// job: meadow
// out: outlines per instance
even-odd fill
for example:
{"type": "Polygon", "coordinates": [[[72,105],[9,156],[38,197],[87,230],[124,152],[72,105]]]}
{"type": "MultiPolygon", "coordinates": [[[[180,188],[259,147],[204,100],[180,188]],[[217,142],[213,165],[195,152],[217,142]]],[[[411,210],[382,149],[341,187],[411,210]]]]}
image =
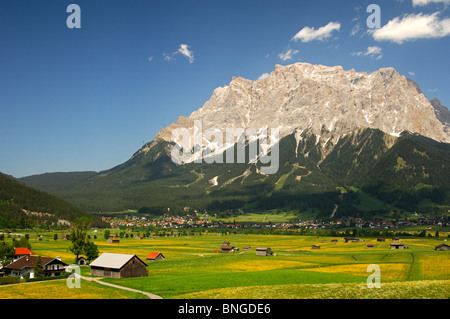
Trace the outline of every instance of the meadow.
{"type": "MultiPolygon", "coordinates": [[[[148,264],[148,278],[102,279],[104,281],[152,293],[167,299],[260,298],[264,299],[349,298],[400,298],[404,299],[429,298],[450,298],[450,251],[434,251],[435,246],[445,241],[441,238],[406,238],[401,240],[409,249],[391,250],[389,246],[390,240],[379,242],[374,238],[366,238],[360,243],[345,243],[343,238],[336,237],[337,243],[331,241],[332,237],[300,236],[223,234],[210,233],[192,236],[146,238],[139,240],[133,238],[121,239],[120,244],[108,244],[100,233],[94,241],[100,252],[135,254],[148,264]],[[368,289],[366,282],[371,272],[367,272],[367,266],[376,263],[380,268],[381,288],[368,289]],[[238,247],[239,251],[227,254],[219,252],[223,241],[229,241],[231,246],[238,247]],[[256,256],[255,247],[270,247],[275,255],[269,256],[256,256]],[[146,256],[151,252],[160,252],[165,256],[165,261],[146,261],[146,256]],[[243,251],[243,246],[250,246],[252,251],[243,251]],[[320,249],[310,249],[313,244],[320,245],[320,249]],[[374,248],[367,248],[368,243],[374,244],[374,248]]],[[[68,264],[73,263],[74,256],[68,251],[69,241],[55,240],[50,232],[39,240],[31,236],[30,242],[35,253],[44,256],[59,256],[68,264]]],[[[68,294],[69,298],[95,298],[97,285],[97,296],[104,298],[143,298],[139,296],[118,291],[118,295],[95,283],[83,281],[77,293],[68,294]]],[[[39,293],[32,289],[25,290],[22,285],[0,287],[0,298],[39,298],[39,293]]],[[[55,285],[63,289],[64,281],[39,283],[34,285],[55,285]]],[[[89,267],[82,267],[82,275],[89,275],[89,267]]],[[[50,298],[48,293],[41,298],[50,298]]]]}

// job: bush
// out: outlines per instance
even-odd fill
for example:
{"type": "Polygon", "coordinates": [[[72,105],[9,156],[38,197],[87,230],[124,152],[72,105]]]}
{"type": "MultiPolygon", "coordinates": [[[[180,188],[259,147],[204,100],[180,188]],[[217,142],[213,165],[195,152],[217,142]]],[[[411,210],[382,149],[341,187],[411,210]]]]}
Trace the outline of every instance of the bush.
{"type": "Polygon", "coordinates": [[[70,275],[70,273],[66,273],[68,274],[64,274],[57,276],[49,276],[43,277],[27,278],[26,282],[30,282],[45,281],[61,279],[68,278],[70,275]]]}
{"type": "Polygon", "coordinates": [[[0,285],[2,285],[15,284],[20,283],[20,277],[16,276],[14,277],[4,277],[0,278],[0,285]]]}

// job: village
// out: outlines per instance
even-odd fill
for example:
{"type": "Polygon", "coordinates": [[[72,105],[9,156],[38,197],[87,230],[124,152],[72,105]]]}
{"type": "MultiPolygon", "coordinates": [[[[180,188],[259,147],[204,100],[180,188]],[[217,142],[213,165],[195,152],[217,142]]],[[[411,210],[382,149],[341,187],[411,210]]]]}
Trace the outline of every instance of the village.
{"type": "MultiPolygon", "coordinates": [[[[168,214],[164,214],[158,218],[149,218],[144,216],[126,215],[122,217],[102,216],[102,220],[108,223],[111,228],[119,228],[150,227],[166,229],[195,228],[207,228],[217,229],[221,228],[240,229],[330,229],[352,228],[367,229],[384,229],[399,230],[408,227],[426,226],[427,230],[431,230],[432,226],[443,227],[450,227],[450,218],[444,216],[440,217],[427,217],[416,214],[416,219],[411,219],[393,220],[380,218],[374,219],[365,219],[357,217],[344,217],[332,220],[298,220],[286,222],[271,222],[270,220],[266,222],[225,222],[216,216],[212,217],[207,213],[201,214],[194,212],[194,214],[189,214],[182,216],[175,216],[168,214]]],[[[227,212],[220,214],[226,216],[227,212]]]]}

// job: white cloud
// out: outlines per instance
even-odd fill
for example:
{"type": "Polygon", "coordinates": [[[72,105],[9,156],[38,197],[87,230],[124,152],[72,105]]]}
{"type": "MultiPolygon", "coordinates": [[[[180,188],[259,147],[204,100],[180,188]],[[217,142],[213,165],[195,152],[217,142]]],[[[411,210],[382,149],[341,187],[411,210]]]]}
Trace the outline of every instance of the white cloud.
{"type": "Polygon", "coordinates": [[[376,58],[376,60],[380,60],[383,57],[382,48],[381,48],[377,46],[369,46],[365,52],[361,51],[352,53],[353,56],[360,56],[364,55],[365,56],[369,56],[373,58],[376,58]]]}
{"type": "Polygon", "coordinates": [[[436,88],[432,89],[428,89],[427,92],[434,93],[438,91],[438,89],[436,88]]]}
{"type": "Polygon", "coordinates": [[[256,80],[263,80],[269,77],[269,73],[264,73],[256,80]]]}
{"type": "Polygon", "coordinates": [[[414,7],[419,6],[423,6],[427,5],[431,3],[439,3],[450,4],[450,0],[412,0],[412,3],[414,7]]]}
{"type": "Polygon", "coordinates": [[[305,27],[298,32],[291,40],[296,41],[300,40],[303,42],[307,42],[315,40],[319,40],[322,41],[332,36],[333,31],[339,31],[341,26],[340,22],[330,22],[325,26],[321,27],[316,30],[315,28],[305,27]]]}
{"type": "Polygon", "coordinates": [[[416,14],[403,15],[402,17],[397,17],[391,20],[384,26],[382,28],[368,31],[376,41],[392,41],[396,43],[401,44],[406,41],[413,41],[418,39],[439,38],[450,35],[450,18],[440,19],[438,16],[440,12],[435,12],[435,13],[428,15],[422,13],[416,14]]]}
{"type": "Polygon", "coordinates": [[[179,49],[171,54],[164,53],[163,56],[164,56],[164,60],[169,61],[173,60],[175,55],[177,54],[181,54],[186,57],[189,61],[191,63],[195,62],[194,61],[194,58],[193,51],[190,50],[188,45],[186,44],[180,44],[180,45],[179,49]]]}
{"type": "Polygon", "coordinates": [[[350,32],[350,36],[352,36],[356,35],[361,28],[360,23],[357,23],[352,29],[351,34],[350,32]]]}
{"type": "Polygon", "coordinates": [[[410,71],[407,73],[411,76],[415,76],[415,73],[410,71]]]}
{"type": "Polygon", "coordinates": [[[147,59],[150,61],[154,60],[153,59],[153,56],[151,56],[147,59]]]}
{"type": "Polygon", "coordinates": [[[189,46],[185,44],[181,44],[180,47],[177,52],[181,53],[184,56],[188,59],[190,63],[193,63],[194,59],[193,53],[190,49],[189,51],[189,46]]]}
{"type": "Polygon", "coordinates": [[[293,55],[294,55],[300,52],[297,50],[295,50],[289,49],[287,52],[279,54],[279,58],[284,61],[286,61],[292,59],[293,55]]]}

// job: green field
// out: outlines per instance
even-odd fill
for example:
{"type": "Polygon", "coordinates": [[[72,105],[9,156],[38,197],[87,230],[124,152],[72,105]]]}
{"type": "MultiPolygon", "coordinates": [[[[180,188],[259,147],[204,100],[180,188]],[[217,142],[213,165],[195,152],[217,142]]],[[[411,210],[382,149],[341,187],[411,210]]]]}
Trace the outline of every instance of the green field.
{"type": "MultiPolygon", "coordinates": [[[[207,234],[187,237],[158,237],[154,239],[122,239],[119,244],[107,244],[100,234],[95,242],[101,252],[109,252],[135,254],[143,260],[151,252],[162,252],[166,261],[148,262],[149,277],[144,278],[102,279],[107,282],[149,292],[166,298],[200,298],[204,299],[221,298],[266,298],[270,299],[337,298],[450,298],[450,251],[434,251],[436,244],[444,243],[444,239],[426,238],[400,239],[410,249],[394,250],[389,249],[389,240],[378,243],[374,237],[359,243],[345,243],[342,237],[335,243],[331,242],[332,237],[257,235],[219,235],[211,232],[207,234]],[[371,263],[379,265],[381,272],[381,289],[368,289],[366,283],[368,275],[367,268],[371,263]],[[227,254],[217,252],[225,241],[230,241],[231,245],[239,248],[238,252],[227,254]],[[256,256],[255,247],[270,246],[275,256],[256,256]],[[310,249],[313,244],[321,245],[319,250],[310,249]],[[244,252],[243,246],[251,246],[252,250],[244,252]],[[367,243],[374,243],[374,248],[366,248],[367,243]]],[[[71,242],[52,239],[52,234],[46,233],[41,240],[31,239],[32,251],[43,256],[61,256],[63,261],[69,264],[73,262],[73,255],[66,250],[71,242]]],[[[124,294],[120,298],[143,298],[132,293],[128,294],[121,290],[116,292],[94,283],[83,281],[76,294],[72,293],[66,298],[95,298],[97,285],[97,297],[115,298],[114,293],[124,294]]],[[[0,298],[40,298],[37,290],[20,288],[30,284],[0,287],[0,298]]],[[[64,291],[63,281],[32,284],[60,287],[64,291]]],[[[83,267],[82,274],[89,275],[89,267],[83,267]]],[[[48,294],[40,297],[49,299],[48,294]]]]}
{"type": "Polygon", "coordinates": [[[283,222],[287,222],[295,220],[299,218],[297,214],[290,212],[270,213],[263,213],[265,214],[257,213],[248,213],[240,215],[234,217],[222,218],[218,218],[216,219],[228,223],[234,223],[232,222],[241,223],[245,222],[248,223],[266,223],[270,222],[274,223],[283,222]]]}

